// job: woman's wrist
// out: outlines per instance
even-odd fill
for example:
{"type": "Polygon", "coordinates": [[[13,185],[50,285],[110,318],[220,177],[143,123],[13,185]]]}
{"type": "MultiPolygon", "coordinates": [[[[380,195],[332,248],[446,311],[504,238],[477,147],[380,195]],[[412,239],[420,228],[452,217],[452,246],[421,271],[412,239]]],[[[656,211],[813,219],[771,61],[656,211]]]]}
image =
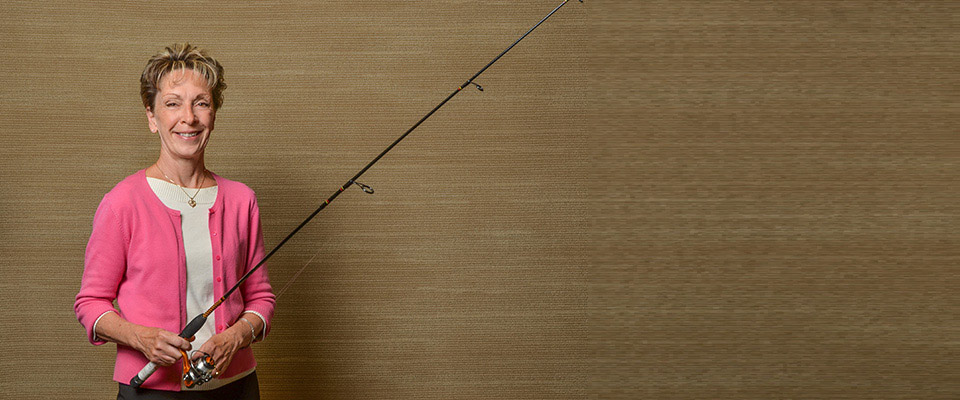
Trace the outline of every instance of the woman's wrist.
{"type": "Polygon", "coordinates": [[[246,347],[250,345],[253,341],[253,337],[247,325],[240,321],[236,321],[228,330],[235,338],[235,340],[238,349],[246,347]]]}
{"type": "Polygon", "coordinates": [[[256,338],[256,333],[255,329],[253,325],[250,321],[245,318],[241,316],[238,322],[240,322],[242,326],[244,324],[249,327],[250,333],[249,345],[250,343],[251,345],[256,338]]]}
{"type": "MultiPolygon", "coordinates": [[[[250,330],[253,334],[252,338],[252,342],[257,342],[263,339],[266,328],[266,323],[262,316],[258,313],[253,311],[246,311],[240,315],[239,319],[243,319],[249,326],[250,330]]],[[[244,324],[243,322],[239,322],[240,324],[244,324]]]]}

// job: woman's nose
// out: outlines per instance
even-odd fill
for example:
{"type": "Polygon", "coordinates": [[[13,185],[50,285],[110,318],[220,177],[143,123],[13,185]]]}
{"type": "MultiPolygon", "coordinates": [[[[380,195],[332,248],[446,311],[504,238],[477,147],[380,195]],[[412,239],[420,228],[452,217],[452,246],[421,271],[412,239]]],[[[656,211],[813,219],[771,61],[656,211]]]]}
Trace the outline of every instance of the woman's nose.
{"type": "Polygon", "coordinates": [[[193,125],[196,120],[196,118],[195,114],[192,109],[193,108],[187,107],[186,107],[181,115],[181,122],[182,122],[188,125],[193,125]]]}

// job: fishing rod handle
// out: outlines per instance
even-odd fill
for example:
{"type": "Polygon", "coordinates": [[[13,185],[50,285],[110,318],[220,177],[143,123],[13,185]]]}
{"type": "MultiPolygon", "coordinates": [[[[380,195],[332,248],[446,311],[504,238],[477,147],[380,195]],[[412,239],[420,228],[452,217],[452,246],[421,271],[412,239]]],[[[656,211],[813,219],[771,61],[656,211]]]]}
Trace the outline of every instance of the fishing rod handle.
{"type": "Polygon", "coordinates": [[[134,388],[139,388],[145,381],[150,376],[155,372],[157,366],[154,362],[149,362],[140,372],[132,378],[130,382],[130,386],[134,388]]]}
{"type": "MultiPolygon", "coordinates": [[[[156,363],[150,362],[142,368],[140,372],[131,379],[130,386],[134,388],[139,388],[155,371],[157,367],[156,363]]],[[[178,336],[187,339],[195,335],[204,324],[208,318],[204,314],[200,314],[193,319],[178,336]]]]}

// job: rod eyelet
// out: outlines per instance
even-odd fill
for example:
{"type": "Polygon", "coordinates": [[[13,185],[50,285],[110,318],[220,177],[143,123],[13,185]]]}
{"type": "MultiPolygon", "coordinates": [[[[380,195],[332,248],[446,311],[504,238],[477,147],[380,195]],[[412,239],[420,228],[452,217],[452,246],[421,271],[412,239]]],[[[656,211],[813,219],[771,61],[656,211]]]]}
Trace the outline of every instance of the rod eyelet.
{"type": "Polygon", "coordinates": [[[372,194],[374,193],[374,189],[367,185],[354,181],[353,183],[360,187],[363,192],[368,194],[372,194]]]}

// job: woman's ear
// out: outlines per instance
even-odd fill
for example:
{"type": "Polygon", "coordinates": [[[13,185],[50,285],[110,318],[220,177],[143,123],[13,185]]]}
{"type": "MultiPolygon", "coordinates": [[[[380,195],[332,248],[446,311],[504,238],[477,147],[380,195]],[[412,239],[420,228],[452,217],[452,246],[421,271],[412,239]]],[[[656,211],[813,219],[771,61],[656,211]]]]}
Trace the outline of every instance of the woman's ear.
{"type": "Polygon", "coordinates": [[[146,114],[148,121],[148,126],[151,132],[156,133],[158,133],[159,129],[156,122],[155,117],[150,107],[146,108],[146,114]]]}

